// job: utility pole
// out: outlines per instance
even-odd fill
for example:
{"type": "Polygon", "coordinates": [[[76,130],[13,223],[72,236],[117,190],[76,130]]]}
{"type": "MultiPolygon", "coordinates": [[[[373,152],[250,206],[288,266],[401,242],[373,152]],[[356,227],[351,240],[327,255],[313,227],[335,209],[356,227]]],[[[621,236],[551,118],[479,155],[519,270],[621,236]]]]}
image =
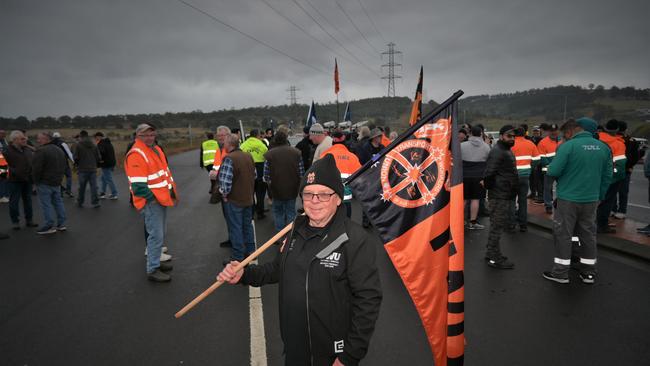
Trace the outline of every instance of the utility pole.
{"type": "Polygon", "coordinates": [[[403,53],[399,51],[395,51],[395,43],[391,42],[392,43],[388,43],[388,51],[382,53],[382,59],[384,55],[388,55],[388,63],[381,66],[383,67],[388,67],[388,75],[381,78],[382,79],[388,79],[388,90],[387,97],[395,97],[395,79],[401,78],[401,76],[395,74],[395,67],[401,67],[402,65],[398,63],[395,63],[395,56],[403,53]]]}
{"type": "Polygon", "coordinates": [[[297,104],[298,97],[296,95],[296,91],[300,90],[296,87],[297,86],[292,85],[285,91],[289,92],[289,96],[290,97],[286,98],[290,100],[290,105],[294,105],[297,104]]]}

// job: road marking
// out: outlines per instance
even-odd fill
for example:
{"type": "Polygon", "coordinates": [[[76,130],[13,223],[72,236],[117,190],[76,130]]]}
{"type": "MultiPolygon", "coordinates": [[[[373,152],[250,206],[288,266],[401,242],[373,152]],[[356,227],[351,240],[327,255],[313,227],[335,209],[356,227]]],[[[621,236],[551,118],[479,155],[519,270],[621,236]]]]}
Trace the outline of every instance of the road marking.
{"type": "Polygon", "coordinates": [[[650,209],[650,206],[638,205],[639,204],[628,203],[628,206],[637,207],[637,208],[650,209]]]}
{"type": "Polygon", "coordinates": [[[267,366],[266,345],[262,302],[261,291],[259,287],[255,287],[249,286],[249,296],[251,341],[250,345],[251,359],[250,366],[267,366]]]}

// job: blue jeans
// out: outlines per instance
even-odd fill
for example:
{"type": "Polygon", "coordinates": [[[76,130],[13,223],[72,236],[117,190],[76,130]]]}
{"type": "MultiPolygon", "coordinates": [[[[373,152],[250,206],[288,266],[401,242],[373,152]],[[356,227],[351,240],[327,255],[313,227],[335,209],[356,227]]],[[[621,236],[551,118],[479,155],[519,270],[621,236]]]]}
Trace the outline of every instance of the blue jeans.
{"type": "Polygon", "coordinates": [[[5,178],[0,178],[0,198],[5,197],[9,197],[9,192],[7,179],[5,178]]]}
{"type": "Polygon", "coordinates": [[[65,189],[67,193],[72,193],[72,171],[68,163],[66,161],[64,174],[66,179],[65,189]]]}
{"type": "Polygon", "coordinates": [[[625,178],[621,184],[618,191],[618,202],[615,201],[612,211],[615,212],[626,214],[627,210],[629,190],[631,179],[631,172],[627,172],[625,178]]]}
{"type": "Polygon", "coordinates": [[[552,208],[553,204],[553,184],[555,179],[552,177],[546,174],[544,174],[544,183],[543,194],[544,204],[546,208],[552,208]]]}
{"type": "Polygon", "coordinates": [[[36,187],[42,212],[44,220],[43,227],[46,228],[52,228],[54,224],[53,214],[55,213],[57,218],[57,227],[65,226],[66,219],[65,210],[59,186],[52,186],[44,184],[37,184],[36,187]]]}
{"type": "Polygon", "coordinates": [[[244,207],[240,207],[233,203],[229,202],[223,202],[228,230],[229,238],[232,244],[232,252],[231,259],[233,260],[242,261],[246,255],[255,251],[255,246],[252,223],[253,206],[244,207]]]}
{"type": "Polygon", "coordinates": [[[105,194],[107,186],[109,187],[113,196],[117,196],[118,192],[113,180],[113,172],[114,168],[110,167],[112,168],[101,168],[102,172],[101,179],[101,188],[100,192],[105,194]]]}
{"type": "Polygon", "coordinates": [[[32,200],[32,184],[28,182],[8,182],[9,193],[10,195],[9,209],[11,221],[15,224],[19,223],[19,205],[22,197],[25,218],[27,222],[32,222],[33,217],[32,200]]]}
{"type": "Polygon", "coordinates": [[[85,196],[86,186],[89,182],[90,186],[91,198],[91,204],[94,205],[100,204],[99,203],[97,191],[96,171],[90,172],[78,172],[79,184],[79,188],[77,201],[79,205],[83,205],[85,200],[85,196]]]}
{"type": "Polygon", "coordinates": [[[166,214],[167,208],[154,200],[153,202],[147,202],[141,212],[144,217],[145,227],[147,235],[146,237],[147,247],[147,259],[146,270],[148,274],[153,273],[156,269],[160,267],[160,258],[164,241],[164,236],[166,221],[166,214]]]}
{"type": "Polygon", "coordinates": [[[274,199],[272,202],[272,206],[276,231],[280,231],[295,219],[296,214],[295,207],[296,199],[288,200],[280,200],[274,199]]]}

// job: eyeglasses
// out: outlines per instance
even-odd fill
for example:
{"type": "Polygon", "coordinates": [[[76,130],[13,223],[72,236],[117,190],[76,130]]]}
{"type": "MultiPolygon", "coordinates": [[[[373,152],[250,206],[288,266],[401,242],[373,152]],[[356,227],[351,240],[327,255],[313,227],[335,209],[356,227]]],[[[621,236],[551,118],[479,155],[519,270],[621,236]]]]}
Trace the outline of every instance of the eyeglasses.
{"type": "Polygon", "coordinates": [[[154,137],[158,136],[154,133],[152,134],[140,134],[137,136],[145,138],[150,137],[154,137]]]}
{"type": "Polygon", "coordinates": [[[505,134],[505,136],[511,138],[515,137],[515,135],[513,134],[505,134]]]}
{"type": "Polygon", "coordinates": [[[329,193],[319,193],[303,192],[302,195],[303,201],[312,201],[314,197],[317,197],[318,202],[328,202],[334,194],[337,194],[335,192],[329,193]]]}

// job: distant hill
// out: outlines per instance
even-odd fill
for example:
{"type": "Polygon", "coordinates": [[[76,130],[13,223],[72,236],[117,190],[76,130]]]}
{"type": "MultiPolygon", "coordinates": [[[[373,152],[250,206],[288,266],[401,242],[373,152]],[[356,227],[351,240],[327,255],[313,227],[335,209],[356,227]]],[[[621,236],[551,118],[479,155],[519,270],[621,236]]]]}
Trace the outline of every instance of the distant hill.
{"type": "MultiPolygon", "coordinates": [[[[637,89],[633,87],[619,88],[615,86],[609,89],[591,84],[588,88],[577,86],[560,86],[502,94],[469,96],[459,101],[459,122],[482,123],[489,129],[496,129],[505,123],[526,123],[532,126],[544,122],[561,123],[566,118],[589,116],[601,122],[614,118],[627,121],[636,136],[650,137],[650,114],[650,89],[637,89]]],[[[31,121],[25,117],[11,118],[0,118],[0,129],[49,129],[72,128],[96,130],[114,128],[134,128],[138,123],[151,122],[161,127],[185,127],[189,125],[213,129],[221,123],[236,128],[240,119],[246,128],[264,128],[282,123],[288,124],[293,120],[296,131],[303,126],[309,105],[292,105],[267,106],[206,112],[200,111],[154,114],[132,114],[128,115],[39,117],[31,121]]],[[[410,111],[411,101],[408,97],[381,97],[350,101],[353,122],[367,120],[372,124],[387,126],[397,130],[405,129],[410,111]]],[[[336,119],[336,104],[316,104],[318,121],[324,122],[336,119]]],[[[423,107],[425,113],[438,104],[430,100],[423,107]]],[[[339,104],[339,113],[343,114],[345,102],[339,104]]]]}

